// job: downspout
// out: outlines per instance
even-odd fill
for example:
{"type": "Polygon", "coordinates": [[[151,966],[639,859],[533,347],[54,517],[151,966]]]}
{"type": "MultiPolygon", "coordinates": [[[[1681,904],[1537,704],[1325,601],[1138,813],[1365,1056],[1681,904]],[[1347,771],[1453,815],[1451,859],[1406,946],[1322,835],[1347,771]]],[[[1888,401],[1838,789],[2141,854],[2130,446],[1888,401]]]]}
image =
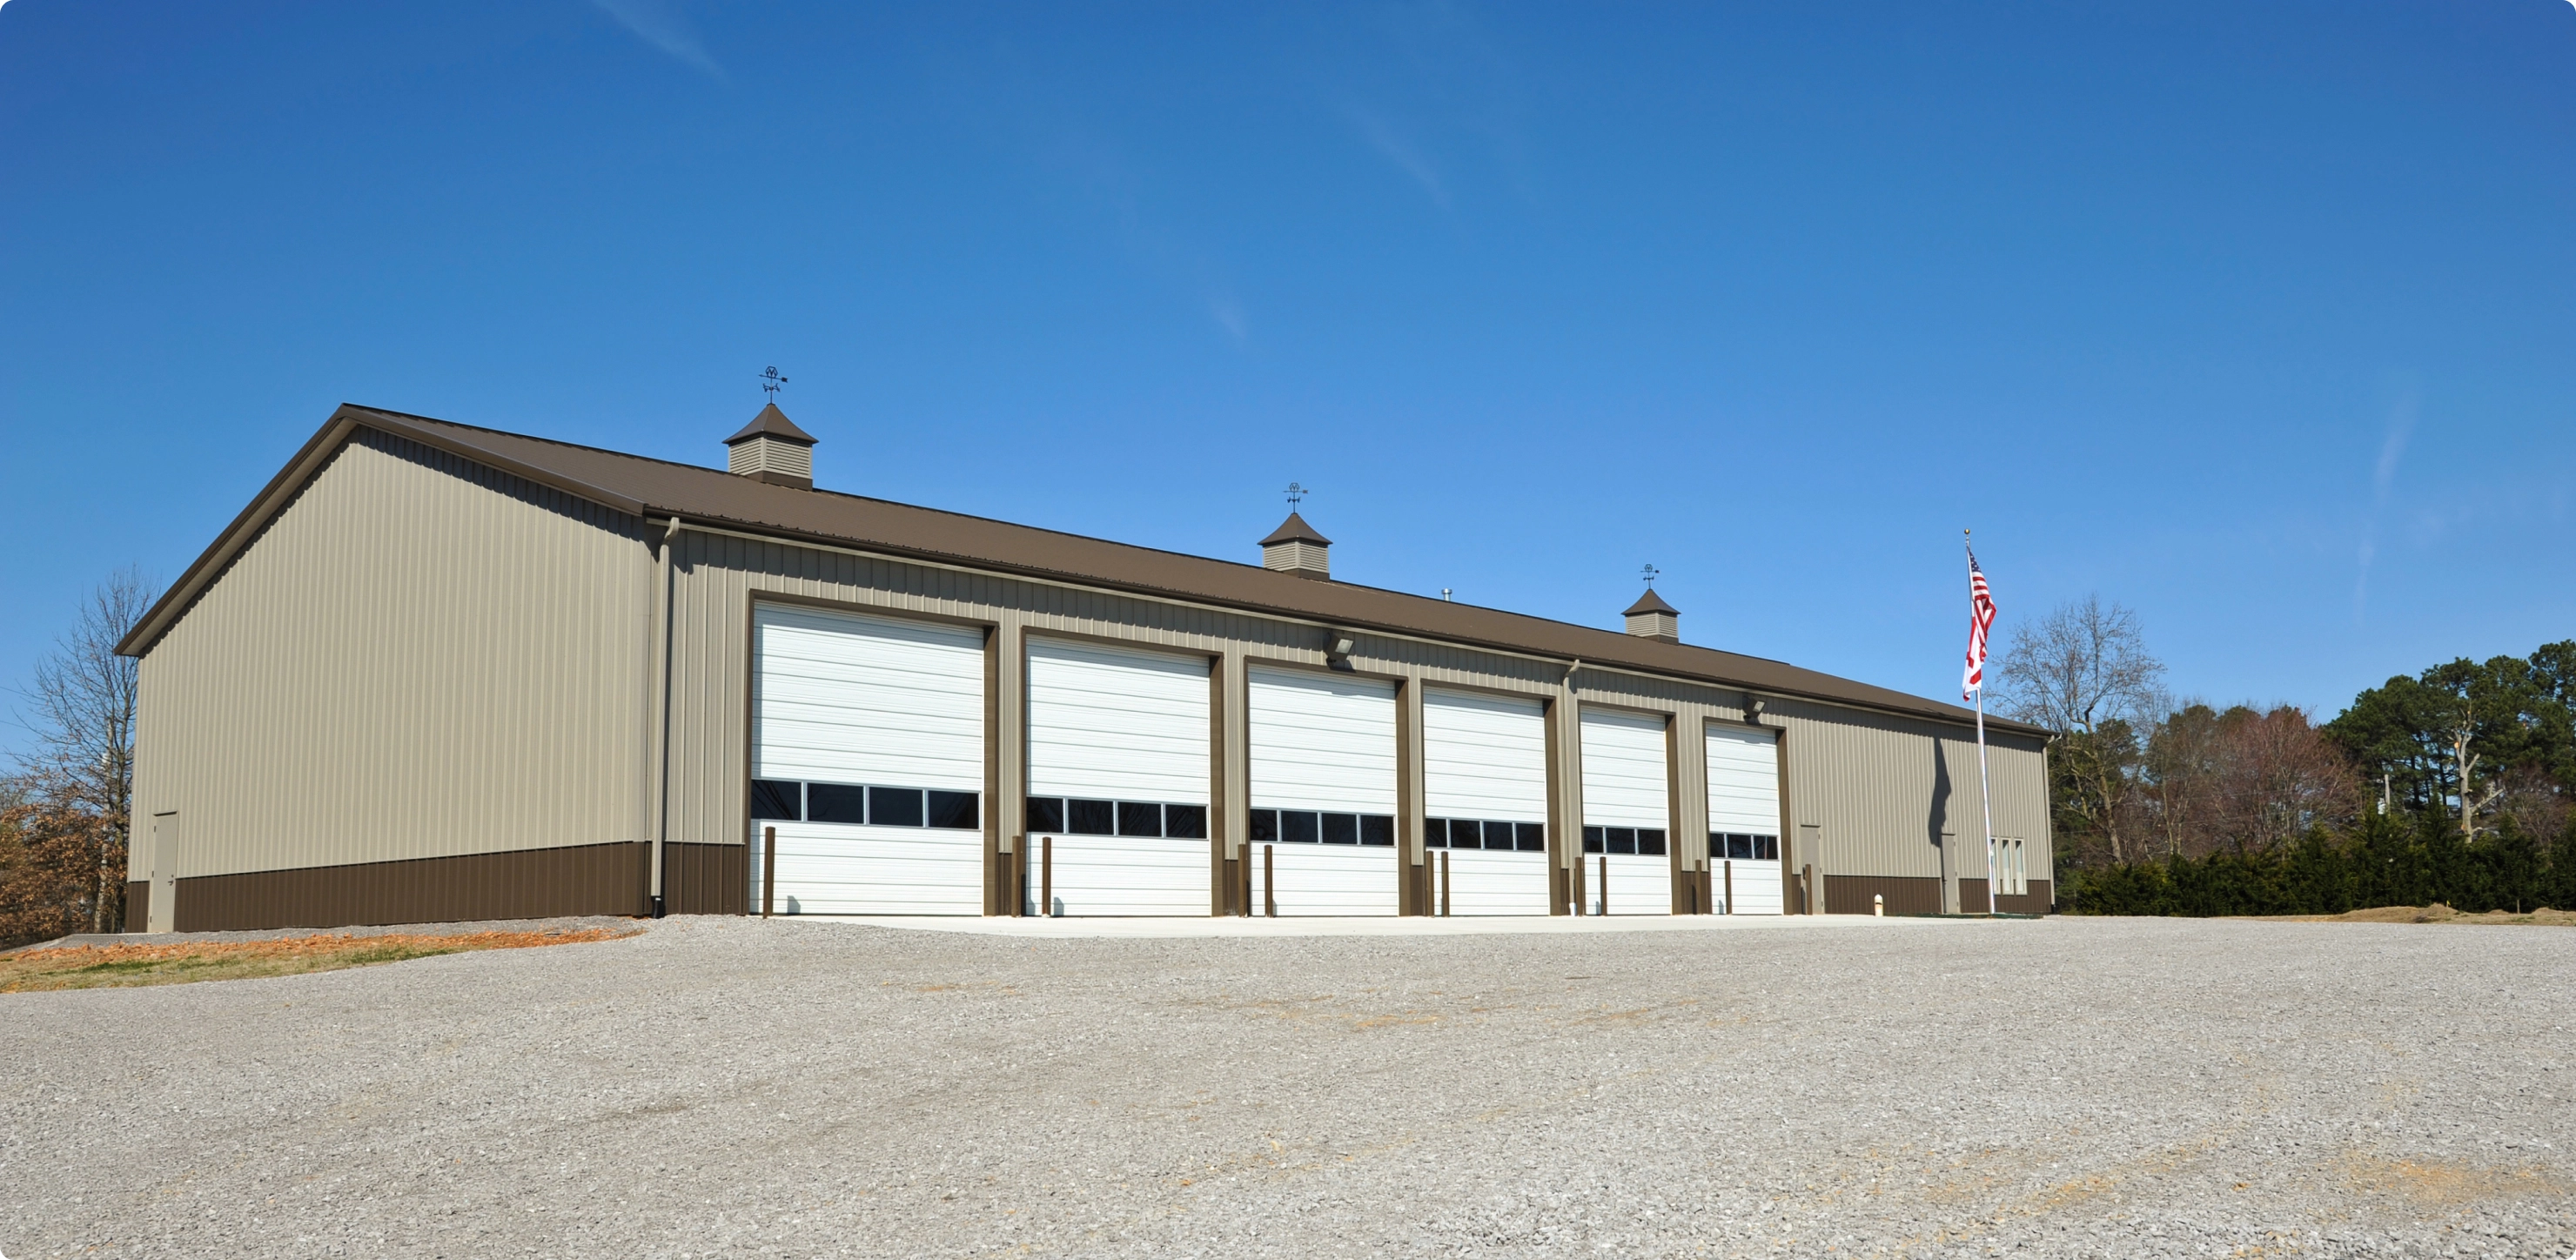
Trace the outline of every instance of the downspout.
{"type": "Polygon", "coordinates": [[[675,604],[672,588],[672,555],[682,524],[677,515],[669,518],[659,552],[657,594],[661,614],[656,619],[657,646],[654,678],[655,706],[653,771],[655,786],[652,816],[649,883],[649,914],[655,920],[665,916],[665,852],[668,828],[669,754],[671,699],[671,669],[675,604]]]}

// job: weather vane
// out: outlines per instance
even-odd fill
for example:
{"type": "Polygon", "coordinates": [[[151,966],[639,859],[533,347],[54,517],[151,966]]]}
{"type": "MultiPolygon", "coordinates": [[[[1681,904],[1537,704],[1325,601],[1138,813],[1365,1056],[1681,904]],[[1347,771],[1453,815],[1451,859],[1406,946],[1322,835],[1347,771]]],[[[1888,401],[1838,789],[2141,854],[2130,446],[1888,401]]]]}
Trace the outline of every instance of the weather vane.
{"type": "Polygon", "coordinates": [[[777,368],[773,365],[768,367],[759,376],[761,387],[765,395],[774,396],[782,386],[788,382],[788,378],[780,374],[777,368]]]}
{"type": "Polygon", "coordinates": [[[1641,575],[1650,590],[1654,581],[1660,575],[1660,571],[1650,563],[1642,566],[1641,575]]]}
{"type": "Polygon", "coordinates": [[[1293,513],[1297,510],[1303,500],[1310,492],[1299,484],[1293,481],[1287,488],[1285,492],[1293,513]]]}

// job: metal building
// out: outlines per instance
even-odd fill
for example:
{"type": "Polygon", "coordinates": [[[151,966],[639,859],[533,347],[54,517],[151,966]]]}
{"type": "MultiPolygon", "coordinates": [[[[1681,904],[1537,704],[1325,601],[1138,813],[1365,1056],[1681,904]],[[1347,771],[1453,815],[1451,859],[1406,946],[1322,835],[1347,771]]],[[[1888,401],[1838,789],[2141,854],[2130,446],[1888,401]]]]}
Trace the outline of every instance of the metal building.
{"type": "MultiPolygon", "coordinates": [[[[727,472],[344,405],[174,585],[119,649],[141,662],[130,920],[158,931],[311,926],[594,913],[1253,915],[1843,913],[1925,913],[1986,906],[1975,747],[1967,710],[1779,663],[1680,643],[1679,613],[1649,591],[1616,633],[1332,581],[1328,540],[1295,514],[1263,542],[1260,566],[1193,557],[814,489],[814,441],[772,405],[730,439],[727,472]]],[[[2050,905],[2044,731],[1989,720],[2000,909],[2035,913],[2050,905]]]]}

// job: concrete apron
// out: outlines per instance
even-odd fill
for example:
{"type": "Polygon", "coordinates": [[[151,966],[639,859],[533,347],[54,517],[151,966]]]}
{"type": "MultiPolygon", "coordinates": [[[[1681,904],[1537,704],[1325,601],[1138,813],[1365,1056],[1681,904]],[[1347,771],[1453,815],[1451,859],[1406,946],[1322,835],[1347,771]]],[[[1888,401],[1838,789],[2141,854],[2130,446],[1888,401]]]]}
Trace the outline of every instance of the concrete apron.
{"type": "Polygon", "coordinates": [[[1411,916],[1366,918],[1213,916],[1146,918],[1086,917],[795,916],[780,916],[772,921],[817,924],[858,924],[897,929],[1025,937],[1074,938],[1141,938],[1488,935],[1796,930],[1801,929],[1894,930],[1958,929],[1968,920],[1844,915],[1815,916],[1697,915],[1649,916],[1411,916]]]}

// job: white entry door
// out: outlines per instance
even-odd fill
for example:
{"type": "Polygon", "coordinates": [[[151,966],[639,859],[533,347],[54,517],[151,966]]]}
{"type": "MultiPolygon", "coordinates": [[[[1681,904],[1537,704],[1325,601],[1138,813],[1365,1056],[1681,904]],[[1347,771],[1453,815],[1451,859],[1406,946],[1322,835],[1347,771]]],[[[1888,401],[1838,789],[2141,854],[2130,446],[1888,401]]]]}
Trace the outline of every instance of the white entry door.
{"type": "Polygon", "coordinates": [[[1396,711],[1393,683],[1256,665],[1248,671],[1250,847],[1247,853],[1252,904],[1255,914],[1357,916],[1397,914],[1400,852],[1393,841],[1396,803],[1396,711]]]}
{"type": "Polygon", "coordinates": [[[1722,913],[1777,915],[1785,913],[1779,844],[1780,812],[1777,735],[1773,731],[1711,726],[1706,735],[1711,886],[1722,913]]]}
{"type": "Polygon", "coordinates": [[[1029,796],[1022,896],[1024,913],[1048,915],[1209,916],[1215,889],[1207,820],[1213,774],[1209,659],[1032,636],[1028,649],[1029,796]]]}
{"type": "Polygon", "coordinates": [[[1598,914],[1672,914],[1666,724],[1661,716],[1587,710],[1580,717],[1587,911],[1598,914]]]}
{"type": "Polygon", "coordinates": [[[1551,909],[1546,838],[1547,798],[1545,708],[1541,701],[1426,688],[1423,699],[1423,765],[1425,788],[1425,850],[1433,913],[1456,915],[1547,915],[1551,909]]]}
{"type": "Polygon", "coordinates": [[[984,670],[982,629],[762,603],[754,607],[750,907],[785,914],[981,914],[984,907],[984,670]],[[764,866],[765,832],[776,832],[775,884],[764,866]]]}

